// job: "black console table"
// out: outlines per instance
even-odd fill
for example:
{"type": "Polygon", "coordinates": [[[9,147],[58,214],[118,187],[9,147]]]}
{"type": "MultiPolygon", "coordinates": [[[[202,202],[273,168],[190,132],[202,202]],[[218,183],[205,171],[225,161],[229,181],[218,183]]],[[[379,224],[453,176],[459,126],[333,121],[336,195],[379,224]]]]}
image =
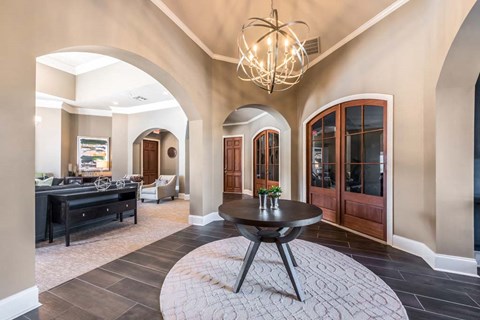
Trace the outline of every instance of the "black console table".
{"type": "Polygon", "coordinates": [[[137,201],[136,199],[137,187],[128,187],[121,189],[113,189],[105,191],[95,191],[79,192],[64,194],[53,194],[49,195],[48,221],[49,239],[50,244],[53,240],[53,224],[58,223],[65,226],[65,238],[66,246],[70,246],[70,229],[86,221],[95,219],[110,215],[118,215],[120,222],[123,222],[123,214],[124,212],[133,210],[134,216],[134,223],[137,224],[137,201]]]}

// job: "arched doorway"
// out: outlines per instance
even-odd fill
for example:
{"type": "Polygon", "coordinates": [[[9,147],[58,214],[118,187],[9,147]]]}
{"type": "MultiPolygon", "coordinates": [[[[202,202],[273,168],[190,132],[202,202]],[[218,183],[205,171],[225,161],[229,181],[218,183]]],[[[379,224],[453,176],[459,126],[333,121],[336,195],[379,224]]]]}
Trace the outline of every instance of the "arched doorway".
{"type": "Polygon", "coordinates": [[[306,178],[307,201],[322,208],[324,212],[324,219],[385,241],[387,240],[389,220],[387,181],[387,151],[388,147],[387,130],[387,101],[375,99],[351,100],[343,99],[339,103],[323,108],[306,122],[306,178]]]}
{"type": "Polygon", "coordinates": [[[280,112],[269,106],[253,104],[243,106],[230,113],[223,122],[223,149],[224,177],[226,174],[226,156],[227,156],[225,144],[226,139],[236,139],[242,142],[242,148],[238,147],[239,157],[239,167],[242,173],[242,177],[241,181],[242,189],[241,193],[254,196],[260,186],[275,185],[281,185],[284,191],[281,198],[290,199],[292,191],[291,186],[291,130],[289,124],[280,112]],[[270,180],[268,180],[267,167],[271,159],[270,168],[275,169],[270,172],[270,180]],[[268,142],[269,136],[272,144],[268,151],[268,142]],[[272,156],[269,160],[269,154],[272,156]]]}

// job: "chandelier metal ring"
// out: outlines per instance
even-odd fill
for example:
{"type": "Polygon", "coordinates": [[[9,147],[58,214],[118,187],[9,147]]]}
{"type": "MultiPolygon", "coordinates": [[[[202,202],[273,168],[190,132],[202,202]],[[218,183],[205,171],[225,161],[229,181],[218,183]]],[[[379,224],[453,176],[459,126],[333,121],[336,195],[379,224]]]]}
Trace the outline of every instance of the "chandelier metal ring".
{"type": "Polygon", "coordinates": [[[277,91],[284,91],[298,83],[308,67],[308,56],[304,47],[305,39],[302,43],[292,28],[293,27],[301,27],[305,28],[308,34],[309,30],[308,25],[302,21],[292,21],[284,23],[279,20],[277,10],[272,8],[270,17],[264,18],[253,17],[248,19],[247,23],[242,26],[241,33],[237,41],[240,57],[237,67],[237,73],[240,79],[246,81],[250,81],[262,89],[270,93],[277,91]],[[280,47],[283,40],[283,51],[280,47]]]}

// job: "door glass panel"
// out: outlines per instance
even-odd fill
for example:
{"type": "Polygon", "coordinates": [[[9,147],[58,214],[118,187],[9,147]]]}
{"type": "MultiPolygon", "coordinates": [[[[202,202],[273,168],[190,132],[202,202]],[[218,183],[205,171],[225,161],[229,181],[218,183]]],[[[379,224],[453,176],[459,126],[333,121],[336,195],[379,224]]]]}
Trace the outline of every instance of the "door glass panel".
{"type": "Polygon", "coordinates": [[[265,164],[265,136],[263,136],[259,138],[259,152],[258,163],[261,164],[265,164]]]}
{"type": "Polygon", "coordinates": [[[312,186],[318,187],[322,187],[322,169],[321,165],[317,163],[313,163],[312,166],[312,186]]]}
{"type": "Polygon", "coordinates": [[[383,164],[368,164],[364,166],[364,193],[370,195],[379,196],[383,196],[383,164]]]}
{"type": "Polygon", "coordinates": [[[274,142],[274,146],[279,146],[279,134],[275,133],[273,134],[274,142]]]}
{"type": "Polygon", "coordinates": [[[269,148],[273,147],[274,140],[273,137],[273,133],[268,133],[268,144],[269,148]]]}
{"type": "Polygon", "coordinates": [[[359,164],[346,164],[345,167],[345,191],[356,193],[360,193],[362,192],[361,187],[361,165],[359,164]]]}
{"type": "Polygon", "coordinates": [[[336,177],[336,167],[333,163],[329,165],[324,165],[323,178],[323,187],[326,188],[335,189],[336,177]]]}
{"type": "Polygon", "coordinates": [[[279,166],[277,165],[273,165],[269,167],[269,180],[274,181],[279,181],[279,166]]]}
{"type": "Polygon", "coordinates": [[[376,132],[364,133],[364,162],[371,163],[378,163],[383,162],[383,131],[374,131],[376,132]]]}
{"type": "Polygon", "coordinates": [[[361,131],[362,127],[361,110],[361,106],[356,106],[352,107],[349,107],[345,109],[346,117],[345,122],[346,126],[346,130],[347,134],[351,134],[356,133],[361,131]]]}
{"type": "Polygon", "coordinates": [[[336,112],[333,112],[328,115],[324,117],[324,138],[328,138],[335,137],[336,127],[336,112]]]}
{"type": "Polygon", "coordinates": [[[317,140],[322,138],[322,126],[323,118],[319,120],[312,125],[312,138],[313,140],[317,140]]]}
{"type": "Polygon", "coordinates": [[[383,107],[375,106],[365,106],[364,109],[364,131],[375,130],[383,129],[383,107]]]}
{"type": "Polygon", "coordinates": [[[312,155],[312,162],[315,163],[320,163],[322,160],[322,142],[321,140],[319,141],[315,141],[313,142],[312,155]]]}
{"type": "Polygon", "coordinates": [[[345,163],[360,163],[361,161],[361,134],[357,134],[357,135],[346,136],[345,151],[345,163]]]}
{"type": "Polygon", "coordinates": [[[323,140],[323,150],[322,148],[323,162],[326,163],[335,163],[335,154],[336,156],[335,147],[335,138],[330,138],[332,139],[327,139],[323,140]]]}

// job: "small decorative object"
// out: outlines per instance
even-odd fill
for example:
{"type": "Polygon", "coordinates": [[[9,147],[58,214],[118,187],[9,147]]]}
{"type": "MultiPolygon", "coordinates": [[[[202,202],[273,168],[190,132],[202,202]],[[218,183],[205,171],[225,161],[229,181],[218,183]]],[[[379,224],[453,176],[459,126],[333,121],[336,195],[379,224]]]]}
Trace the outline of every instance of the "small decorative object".
{"type": "Polygon", "coordinates": [[[107,177],[99,177],[99,178],[95,180],[94,184],[98,191],[106,191],[111,185],[111,179],[107,177]]]}
{"type": "Polygon", "coordinates": [[[270,204],[271,209],[278,209],[279,207],[279,198],[283,192],[280,186],[272,186],[269,190],[268,188],[268,192],[270,196],[270,200],[271,206],[270,204]]]}
{"type": "Polygon", "coordinates": [[[121,179],[119,180],[117,180],[116,183],[116,188],[119,189],[123,189],[125,186],[125,180],[121,179]]]}
{"type": "Polygon", "coordinates": [[[267,208],[267,204],[268,190],[264,188],[259,188],[258,192],[259,200],[259,208],[261,209],[265,209],[267,208]]]}
{"type": "Polygon", "coordinates": [[[175,158],[177,154],[177,152],[176,148],[172,147],[170,147],[169,149],[168,147],[167,153],[170,158],[175,158]]]}

